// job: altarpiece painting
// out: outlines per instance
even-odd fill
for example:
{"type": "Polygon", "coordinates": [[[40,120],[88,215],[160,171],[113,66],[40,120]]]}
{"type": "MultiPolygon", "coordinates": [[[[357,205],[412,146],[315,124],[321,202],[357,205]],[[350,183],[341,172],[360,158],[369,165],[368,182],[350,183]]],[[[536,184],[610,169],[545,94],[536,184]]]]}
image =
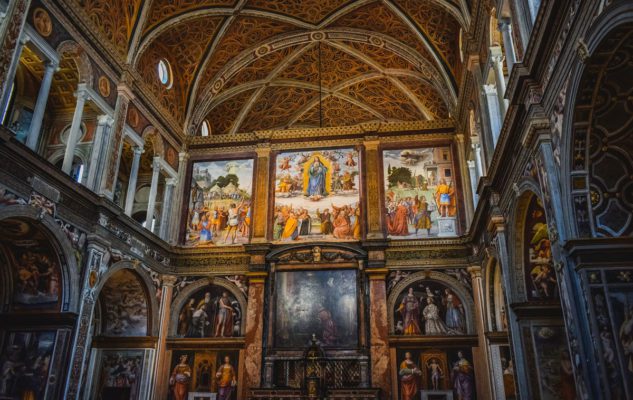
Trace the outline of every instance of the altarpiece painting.
{"type": "Polygon", "coordinates": [[[275,317],[275,347],[287,347],[304,348],[309,345],[312,334],[316,334],[317,339],[323,347],[339,348],[356,346],[358,342],[358,305],[357,274],[356,270],[325,270],[321,271],[285,271],[277,273],[275,282],[276,304],[274,313],[275,317]]]}

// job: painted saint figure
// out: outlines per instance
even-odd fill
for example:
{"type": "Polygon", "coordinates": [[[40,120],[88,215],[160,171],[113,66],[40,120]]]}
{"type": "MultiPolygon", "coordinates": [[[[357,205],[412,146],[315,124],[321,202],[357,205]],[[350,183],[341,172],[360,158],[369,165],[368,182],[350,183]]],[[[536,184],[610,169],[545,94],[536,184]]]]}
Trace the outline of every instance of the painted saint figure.
{"type": "Polygon", "coordinates": [[[425,321],[425,335],[445,335],[449,333],[448,329],[440,317],[439,308],[434,303],[433,297],[427,297],[427,304],[423,310],[423,314],[425,321]]]}
{"type": "Polygon", "coordinates": [[[443,300],[446,306],[446,326],[451,329],[459,333],[464,333],[465,322],[464,319],[463,306],[458,298],[450,289],[446,288],[445,291],[445,296],[443,300]]]}
{"type": "Polygon", "coordinates": [[[327,168],[323,165],[317,156],[309,168],[308,175],[309,173],[308,185],[306,193],[307,197],[315,197],[320,198],[328,195],[326,188],[326,178],[327,168]]]}
{"type": "Polygon", "coordinates": [[[175,400],[186,400],[188,395],[192,372],[191,367],[187,364],[188,356],[186,355],[181,355],[178,363],[172,372],[171,377],[169,382],[172,387],[172,392],[175,400]]]}
{"type": "Polygon", "coordinates": [[[419,380],[422,373],[413,360],[410,352],[405,352],[405,360],[400,364],[399,375],[401,378],[400,388],[401,400],[412,400],[417,399],[419,387],[419,380]]]}
{"type": "Polygon", "coordinates": [[[224,356],[224,363],[219,367],[217,372],[216,377],[218,381],[218,400],[231,400],[233,391],[237,385],[237,377],[234,369],[230,362],[229,356],[224,356]]]}
{"type": "Polygon", "coordinates": [[[234,321],[234,312],[232,307],[231,302],[228,296],[228,292],[222,292],[222,297],[218,299],[217,304],[217,313],[215,321],[215,328],[214,337],[230,337],[233,335],[234,321]]]}
{"type": "Polygon", "coordinates": [[[402,300],[398,310],[402,315],[404,320],[403,329],[403,335],[420,335],[422,331],[419,323],[420,307],[418,300],[414,294],[413,288],[409,288],[408,293],[402,300]]]}
{"type": "Polygon", "coordinates": [[[447,184],[446,180],[443,178],[441,178],[439,184],[436,189],[436,201],[439,208],[439,212],[441,217],[448,217],[453,216],[454,213],[452,209],[454,205],[454,201],[453,198],[454,194],[454,190],[451,184],[447,184]]]}
{"type": "Polygon", "coordinates": [[[440,379],[441,379],[444,373],[437,359],[433,358],[427,363],[427,367],[430,371],[431,375],[431,382],[433,390],[439,390],[440,379]]]}
{"type": "Polygon", "coordinates": [[[457,396],[457,400],[471,400],[473,397],[474,388],[473,367],[471,363],[466,359],[460,350],[458,353],[458,359],[455,363],[452,371],[453,387],[457,396]]]}

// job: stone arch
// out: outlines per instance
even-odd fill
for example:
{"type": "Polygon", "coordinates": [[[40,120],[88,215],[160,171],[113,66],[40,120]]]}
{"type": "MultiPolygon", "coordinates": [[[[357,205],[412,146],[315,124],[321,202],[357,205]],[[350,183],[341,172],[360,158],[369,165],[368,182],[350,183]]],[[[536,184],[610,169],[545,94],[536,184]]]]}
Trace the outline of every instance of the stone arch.
{"type": "Polygon", "coordinates": [[[633,174],[632,141],[631,135],[633,120],[633,111],[626,99],[631,96],[630,83],[621,80],[633,72],[630,66],[632,49],[631,40],[633,36],[633,5],[629,2],[617,2],[605,8],[589,30],[580,49],[580,58],[572,68],[564,111],[561,142],[561,155],[563,204],[567,205],[565,219],[572,237],[613,237],[633,235],[633,185],[627,177],[633,174]]]}
{"type": "Polygon", "coordinates": [[[485,293],[484,304],[486,315],[486,323],[490,331],[503,331],[508,329],[503,326],[504,312],[507,319],[506,296],[503,284],[503,272],[498,255],[494,254],[484,261],[485,268],[484,295],[485,293]]]}
{"type": "Polygon", "coordinates": [[[56,50],[60,56],[69,55],[74,59],[79,73],[79,83],[85,83],[89,86],[92,87],[94,77],[93,74],[92,64],[88,56],[80,45],[76,42],[72,40],[66,40],[59,44],[56,50]]]}
{"type": "Polygon", "coordinates": [[[75,254],[76,252],[67,236],[62,231],[60,226],[51,215],[40,209],[26,205],[13,205],[0,209],[0,221],[12,218],[25,220],[42,229],[42,231],[50,240],[51,245],[58,256],[60,260],[60,266],[61,280],[60,284],[62,297],[59,312],[73,312],[78,313],[79,309],[79,302],[80,288],[79,283],[80,267],[75,254]]]}
{"type": "Polygon", "coordinates": [[[181,311],[188,299],[198,291],[203,288],[209,285],[215,285],[229,292],[239,303],[241,313],[240,326],[240,334],[242,337],[245,333],[246,314],[247,306],[247,300],[243,293],[232,283],[226,279],[221,277],[204,277],[192,283],[180,292],[177,297],[172,300],[171,307],[168,333],[170,337],[176,334],[178,326],[178,319],[181,311]]]}
{"type": "MultiPolygon", "coordinates": [[[[98,281],[94,288],[93,294],[95,299],[99,299],[102,290],[107,281],[118,272],[124,270],[129,270],[134,273],[144,291],[147,302],[148,308],[147,314],[148,318],[147,336],[157,336],[159,328],[159,303],[157,297],[152,295],[154,289],[154,283],[149,275],[144,271],[139,262],[135,261],[122,260],[109,267],[98,279],[98,281]]],[[[98,304],[97,300],[94,307],[98,304]]]]}
{"type": "Polygon", "coordinates": [[[466,334],[475,334],[474,313],[474,302],[472,296],[464,286],[456,279],[446,274],[435,271],[424,271],[424,270],[412,274],[403,279],[395,285],[387,299],[387,304],[388,310],[387,314],[390,334],[394,334],[394,311],[396,304],[398,298],[408,285],[422,281],[432,281],[443,284],[452,290],[459,298],[465,306],[466,334]]]}
{"type": "Polygon", "coordinates": [[[165,154],[164,145],[162,137],[157,129],[153,126],[148,126],[143,130],[142,137],[143,140],[146,145],[152,145],[153,156],[159,156],[164,159],[165,154]]]}

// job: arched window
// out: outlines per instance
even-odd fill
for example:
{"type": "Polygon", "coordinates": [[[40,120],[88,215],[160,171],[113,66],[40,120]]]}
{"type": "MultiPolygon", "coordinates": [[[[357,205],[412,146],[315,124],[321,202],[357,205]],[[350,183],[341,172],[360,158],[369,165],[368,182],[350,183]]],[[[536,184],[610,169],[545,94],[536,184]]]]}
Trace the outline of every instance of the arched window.
{"type": "Polygon", "coordinates": [[[160,59],[157,65],[157,70],[159,81],[165,86],[169,89],[173,86],[173,76],[171,66],[169,62],[165,59],[160,59]]]}
{"type": "Polygon", "coordinates": [[[202,123],[200,130],[200,134],[204,137],[209,136],[210,132],[211,131],[210,126],[207,120],[204,120],[202,123]]]}

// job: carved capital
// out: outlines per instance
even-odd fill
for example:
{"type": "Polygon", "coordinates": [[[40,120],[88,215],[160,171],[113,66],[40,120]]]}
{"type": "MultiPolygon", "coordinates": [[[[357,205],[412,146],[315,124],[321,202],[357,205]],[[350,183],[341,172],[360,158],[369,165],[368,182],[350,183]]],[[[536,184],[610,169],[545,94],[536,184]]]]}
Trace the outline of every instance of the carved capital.
{"type": "Polygon", "coordinates": [[[168,287],[172,287],[176,284],[177,280],[177,276],[171,275],[161,275],[161,281],[162,285],[168,287]]]}
{"type": "Polygon", "coordinates": [[[473,280],[482,278],[482,267],[476,264],[468,267],[467,270],[470,273],[471,277],[473,280]]]}

